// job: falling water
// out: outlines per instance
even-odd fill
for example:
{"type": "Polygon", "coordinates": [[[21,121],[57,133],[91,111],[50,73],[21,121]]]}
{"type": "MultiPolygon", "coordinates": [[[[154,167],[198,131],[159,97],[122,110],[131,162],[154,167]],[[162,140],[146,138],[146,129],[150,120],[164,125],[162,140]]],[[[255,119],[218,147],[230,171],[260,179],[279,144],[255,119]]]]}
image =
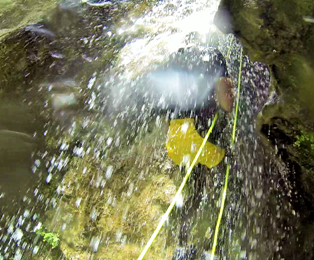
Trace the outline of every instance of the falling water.
{"type": "MultiPolygon", "coordinates": [[[[142,77],[158,66],[167,64],[170,56],[180,48],[193,45],[202,46],[216,46],[225,57],[230,49],[230,58],[226,60],[230,75],[235,87],[238,82],[240,52],[241,46],[235,41],[231,44],[232,37],[221,34],[212,22],[220,1],[202,1],[161,1],[140,17],[129,17],[127,22],[123,21],[105,29],[106,39],[119,39],[124,42],[120,45],[113,45],[115,55],[112,64],[104,69],[98,68],[88,75],[80,71],[81,80],[58,79],[54,82],[44,82],[32,87],[30,93],[39,95],[42,99],[36,103],[46,120],[41,129],[32,129],[33,137],[43,140],[37,151],[32,151],[32,165],[22,165],[39,178],[39,185],[29,185],[29,192],[22,195],[16,213],[4,212],[1,218],[1,232],[0,259],[136,259],[171,201],[183,177],[182,170],[168,158],[165,145],[169,120],[167,116],[155,110],[155,99],[148,101],[143,99],[148,91],[141,82],[142,77]]],[[[281,165],[264,149],[256,128],[256,116],[261,110],[269,94],[270,76],[266,65],[256,62],[252,63],[246,55],[243,60],[239,115],[236,144],[230,155],[231,166],[229,190],[216,252],[217,259],[266,259],[280,249],[280,243],[290,231],[283,230],[280,213],[268,211],[272,207],[284,208],[285,215],[294,214],[285,199],[280,197],[281,192],[277,172],[281,165]],[[277,202],[274,206],[274,196],[277,202]]],[[[220,197],[224,179],[225,167],[223,163],[212,169],[202,167],[195,170],[195,174],[201,174],[206,185],[196,192],[201,194],[201,205],[193,204],[193,182],[198,180],[192,178],[170,218],[147,255],[147,259],[172,259],[173,254],[185,244],[196,248],[198,256],[208,257],[221,201],[220,197]]],[[[229,138],[233,121],[230,115],[228,127],[222,130],[225,139],[229,138]]],[[[80,39],[90,44],[96,39],[92,37],[80,39]]],[[[28,96],[23,101],[26,106],[33,107],[28,96]]],[[[92,63],[92,59],[84,56],[85,60],[92,63]]]]}

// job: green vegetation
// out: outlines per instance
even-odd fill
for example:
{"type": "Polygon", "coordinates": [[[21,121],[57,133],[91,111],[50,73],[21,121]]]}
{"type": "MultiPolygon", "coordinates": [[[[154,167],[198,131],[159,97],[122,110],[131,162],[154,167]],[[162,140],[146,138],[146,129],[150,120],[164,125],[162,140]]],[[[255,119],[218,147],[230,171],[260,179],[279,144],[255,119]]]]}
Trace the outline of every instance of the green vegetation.
{"type": "Polygon", "coordinates": [[[314,133],[310,133],[302,131],[301,130],[301,134],[297,137],[296,143],[295,141],[294,146],[298,147],[302,147],[309,148],[314,150],[314,133]]]}
{"type": "Polygon", "coordinates": [[[59,235],[56,233],[48,232],[45,228],[41,227],[40,229],[36,231],[36,234],[38,234],[43,237],[43,240],[49,244],[51,245],[52,249],[58,246],[59,244],[59,235]]]}

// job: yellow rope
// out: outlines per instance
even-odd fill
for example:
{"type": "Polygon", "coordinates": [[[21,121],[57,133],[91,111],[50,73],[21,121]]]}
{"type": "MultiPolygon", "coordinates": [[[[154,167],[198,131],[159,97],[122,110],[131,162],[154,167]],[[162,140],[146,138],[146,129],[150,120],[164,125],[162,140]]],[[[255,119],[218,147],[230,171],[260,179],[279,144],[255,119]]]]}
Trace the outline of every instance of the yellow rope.
{"type": "Polygon", "coordinates": [[[240,64],[239,69],[238,82],[237,99],[235,115],[233,130],[232,138],[232,142],[234,145],[235,141],[235,138],[236,128],[238,112],[239,107],[240,93],[241,80],[242,66],[242,50],[241,48],[240,59],[240,64]]]}
{"type": "MultiPolygon", "coordinates": [[[[211,256],[210,260],[214,260],[215,252],[217,244],[219,231],[220,226],[225,204],[227,190],[228,184],[229,172],[230,168],[230,164],[227,165],[227,166],[225,178],[225,182],[222,196],[222,200],[219,214],[216,225],[214,236],[214,241],[212,249],[211,256]]],[[[237,96],[237,100],[234,121],[232,136],[232,144],[233,146],[235,142],[235,138],[237,119],[239,106],[240,94],[241,79],[242,67],[242,50],[241,48],[240,58],[240,62],[238,80],[237,96]]]]}
{"type": "Polygon", "coordinates": [[[165,223],[169,216],[181,193],[187,181],[190,176],[193,169],[205,145],[212,131],[217,119],[217,113],[216,113],[212,124],[206,135],[198,152],[187,172],[175,196],[171,203],[166,212],[162,217],[156,229],[152,235],[138,259],[138,260],[142,260],[150,247],[154,241],[161,229],[164,223],[165,223]]]}
{"type": "Polygon", "coordinates": [[[232,38],[230,42],[230,44],[227,54],[227,58],[230,58],[231,49],[234,39],[233,35],[232,37],[231,35],[232,38]]]}
{"type": "MultiPolygon", "coordinates": [[[[154,241],[161,229],[164,224],[168,218],[182,191],[187,182],[196,163],[213,129],[217,119],[217,113],[216,113],[212,124],[206,135],[200,148],[197,154],[187,172],[174,198],[171,203],[166,212],[162,217],[157,227],[147,243],[141,254],[137,260],[142,260],[154,241]]],[[[222,217],[226,196],[228,181],[230,165],[227,165],[227,168],[224,188],[221,207],[215,231],[215,235],[214,244],[212,252],[212,256],[211,260],[213,260],[214,253],[216,248],[219,229],[220,224],[222,217]]],[[[233,135],[232,140],[234,143],[235,130],[237,114],[239,100],[240,86],[240,80],[241,76],[239,71],[238,92],[237,103],[236,107],[235,120],[233,135]]],[[[232,45],[234,39],[232,38],[227,55],[228,58],[230,55],[232,45]]],[[[241,49],[240,72],[242,69],[242,51],[241,49]]]]}

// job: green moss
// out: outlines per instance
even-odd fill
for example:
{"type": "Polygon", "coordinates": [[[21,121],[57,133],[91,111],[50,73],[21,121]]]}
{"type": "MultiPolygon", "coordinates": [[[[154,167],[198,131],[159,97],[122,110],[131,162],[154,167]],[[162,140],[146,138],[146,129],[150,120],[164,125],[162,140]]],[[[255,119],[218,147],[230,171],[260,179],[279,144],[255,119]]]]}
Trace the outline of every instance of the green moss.
{"type": "Polygon", "coordinates": [[[13,5],[14,1],[12,0],[0,0],[0,14],[6,10],[7,10],[13,7],[13,5]]]}
{"type": "MultiPolygon", "coordinates": [[[[175,172],[179,170],[167,160],[165,143],[167,124],[162,124],[161,128],[155,126],[154,120],[149,127],[152,131],[142,134],[141,138],[136,138],[125,147],[125,141],[121,138],[121,146],[113,150],[109,149],[105,157],[98,159],[86,154],[83,158],[73,157],[69,163],[68,168],[61,183],[63,199],[59,204],[56,210],[52,209],[47,214],[47,218],[44,225],[60,235],[60,248],[66,257],[71,258],[76,257],[80,259],[85,259],[90,249],[90,242],[92,237],[101,237],[103,241],[95,255],[104,259],[125,259],[131,256],[138,257],[141,250],[141,244],[148,240],[171,201],[177,188],[170,172],[175,172]],[[109,166],[112,166],[112,176],[108,178],[104,177],[109,166]],[[66,229],[60,229],[66,223],[66,229]],[[108,239],[105,246],[104,237],[108,239]]],[[[175,243],[166,226],[158,237],[148,255],[156,259],[171,259],[175,243]],[[165,249],[165,240],[169,245],[165,249]]],[[[89,131],[78,134],[65,135],[68,144],[79,138],[85,141],[86,147],[96,148],[100,149],[101,144],[95,142],[95,134],[89,139],[89,131]]],[[[107,128],[103,126],[96,128],[104,135],[107,128]]],[[[60,141],[60,137],[51,142],[60,141]]],[[[96,126],[90,126],[93,130],[96,126]]]]}
{"type": "Polygon", "coordinates": [[[20,28],[22,28],[29,24],[36,23],[46,14],[56,6],[55,0],[35,1],[31,1],[33,0],[27,1],[19,0],[14,2],[10,0],[1,0],[0,5],[0,17],[2,22],[0,26],[0,40],[4,36],[20,28]]]}

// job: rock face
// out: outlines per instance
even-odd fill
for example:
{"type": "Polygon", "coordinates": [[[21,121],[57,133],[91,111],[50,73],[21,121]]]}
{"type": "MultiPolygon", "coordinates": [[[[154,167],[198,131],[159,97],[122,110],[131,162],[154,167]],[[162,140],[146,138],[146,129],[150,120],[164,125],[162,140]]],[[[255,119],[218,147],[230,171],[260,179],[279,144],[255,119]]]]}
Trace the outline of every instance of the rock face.
{"type": "MultiPolygon", "coordinates": [[[[69,169],[63,177],[61,190],[63,201],[56,209],[52,209],[46,213],[48,217],[44,224],[48,229],[60,234],[60,248],[66,259],[88,259],[92,252],[99,259],[136,259],[141,253],[142,245],[148,241],[163,214],[174,196],[177,189],[177,184],[173,177],[180,177],[180,170],[167,157],[165,142],[167,127],[166,123],[156,127],[154,122],[150,126],[151,132],[135,143],[130,150],[122,135],[120,139],[114,137],[116,128],[111,128],[111,124],[106,125],[102,122],[97,126],[102,129],[90,139],[90,133],[94,131],[93,122],[85,136],[78,134],[87,144],[82,146],[82,150],[88,150],[100,149],[103,155],[96,159],[93,153],[75,158],[70,162],[69,169]],[[104,138],[104,134],[112,137],[104,138]],[[93,143],[98,145],[92,146],[93,143]]],[[[153,250],[147,255],[148,259],[170,259],[174,250],[175,240],[171,237],[170,229],[163,229],[154,246],[153,250]]],[[[72,140],[69,134],[68,141],[72,140]]]]}
{"type": "Polygon", "coordinates": [[[0,1],[0,18],[2,22],[0,26],[0,61],[1,67],[0,76],[1,90],[13,92],[18,88],[25,89],[32,87],[45,81],[49,82],[72,78],[84,81],[96,71],[103,70],[109,67],[114,60],[115,52],[125,44],[125,38],[117,36],[116,30],[123,22],[117,23],[124,17],[124,23],[128,23],[129,15],[139,15],[150,8],[150,3],[144,0],[141,4],[131,3],[121,3],[114,5],[108,5],[100,7],[92,6],[77,0],[63,0],[57,5],[55,1],[38,2],[28,1],[18,1],[13,4],[11,0],[0,1]]]}
{"type": "Polygon", "coordinates": [[[23,28],[31,22],[35,22],[39,20],[44,15],[51,11],[56,5],[55,1],[25,1],[17,0],[19,1],[7,0],[0,0],[0,15],[1,19],[0,32],[0,39],[5,36],[19,28],[23,28]]]}
{"type": "MultiPolygon", "coordinates": [[[[313,174],[314,134],[314,119],[310,116],[314,109],[311,100],[311,84],[313,80],[314,49],[313,0],[294,1],[223,0],[216,18],[217,25],[225,32],[233,32],[244,45],[251,59],[267,63],[271,69],[273,77],[273,93],[259,120],[261,133],[268,136],[269,143],[277,147],[276,153],[282,158],[277,164],[269,163],[263,148],[254,138],[254,128],[249,132],[243,127],[253,123],[252,116],[260,109],[268,92],[255,93],[253,86],[260,82],[257,74],[249,74],[250,70],[264,72],[265,68],[259,63],[243,65],[243,75],[249,75],[243,92],[250,101],[241,111],[249,111],[252,115],[246,115],[239,124],[239,143],[237,153],[240,158],[238,172],[248,175],[241,178],[234,178],[230,186],[231,194],[228,198],[231,214],[227,214],[224,229],[230,232],[222,232],[221,242],[227,243],[225,253],[232,259],[239,259],[247,250],[249,259],[313,259],[313,221],[314,197],[311,192],[314,182],[313,174]],[[259,152],[250,157],[252,149],[258,146],[259,152]],[[240,248],[243,241],[248,248],[240,248]],[[252,101],[252,97],[257,97],[258,102],[252,101]],[[253,173],[262,173],[256,177],[253,173]],[[230,240],[225,241],[226,234],[230,240]]],[[[116,259],[125,259],[125,256],[137,257],[143,243],[147,240],[170,201],[178,185],[168,175],[180,172],[166,162],[165,141],[166,129],[158,128],[144,136],[132,134],[139,124],[123,126],[134,142],[135,152],[130,147],[130,140],[125,140],[125,146],[120,146],[119,135],[124,136],[124,131],[115,128],[112,134],[107,128],[94,129],[93,124],[106,125],[95,116],[92,120],[82,120],[80,128],[66,139],[57,138],[56,131],[50,131],[46,141],[50,149],[61,153],[58,160],[64,174],[59,180],[64,188],[60,194],[65,199],[60,203],[59,214],[73,219],[55,220],[44,224],[53,231],[60,231],[60,249],[68,259],[88,259],[87,253],[92,251],[100,257],[112,256],[116,259]],[[81,157],[83,152],[91,149],[99,158],[81,157]],[[116,157],[111,158],[108,147],[120,147],[116,157]],[[66,231],[61,229],[64,222],[68,225],[66,231]],[[148,157],[153,153],[152,148],[157,149],[154,157],[148,157]],[[73,161],[68,164],[68,154],[73,151],[69,158],[73,161]],[[122,255],[120,245],[124,245],[122,255]],[[101,194],[104,184],[105,192],[101,194]]],[[[50,95],[37,99],[35,110],[40,112],[47,97],[55,111],[53,115],[60,121],[62,113],[56,114],[66,107],[78,107],[80,96],[77,91],[88,100],[90,94],[89,87],[82,89],[67,83],[63,80],[70,78],[82,85],[93,86],[94,72],[102,71],[111,66],[115,59],[127,56],[127,48],[118,53],[125,43],[138,36],[143,38],[151,53],[161,53],[170,46],[163,43],[148,45],[153,41],[144,35],[156,35],[176,29],[162,24],[157,32],[138,25],[132,35],[117,33],[117,29],[128,21],[119,20],[129,14],[133,17],[142,13],[149,8],[149,1],[124,3],[118,9],[111,5],[100,7],[85,5],[75,10],[77,0],[65,0],[57,7],[50,1],[37,3],[21,1],[0,0],[0,16],[4,22],[0,28],[0,39],[2,46],[0,50],[0,89],[6,96],[8,92],[17,92],[33,99],[38,87],[45,96],[45,89],[51,88],[50,95]],[[49,16],[39,21],[38,17],[49,12],[49,16]],[[29,3],[30,7],[21,6],[29,3]]],[[[214,226],[219,210],[216,204],[221,192],[220,182],[223,178],[214,171],[207,207],[197,213],[197,225],[193,229],[191,241],[197,243],[199,237],[212,240],[214,226]],[[200,215],[204,215],[205,221],[199,221],[200,215]]],[[[4,124],[0,136],[8,142],[8,136],[26,146],[26,164],[29,159],[29,143],[25,136],[12,131],[33,135],[34,129],[17,129],[4,124]]],[[[151,259],[170,259],[176,242],[173,237],[168,242],[163,235],[152,253],[151,259]],[[165,243],[172,245],[159,254],[165,243]]],[[[129,70],[138,73],[145,64],[140,54],[136,63],[126,64],[129,70]]],[[[167,7],[169,12],[180,13],[170,3],[167,7]]],[[[141,47],[140,51],[147,58],[152,59],[151,55],[147,55],[141,47]]],[[[52,178],[51,187],[59,181],[52,178]]],[[[23,113],[15,112],[20,116],[27,119],[23,113]]],[[[73,119],[78,125],[80,116],[73,119]]],[[[40,119],[50,112],[45,110],[40,119]]],[[[166,126],[160,123],[158,116],[155,123],[166,126]]],[[[175,35],[171,35],[171,40],[176,41],[175,35]]],[[[50,163],[51,169],[58,164],[50,163]]],[[[148,128],[148,124],[143,124],[143,129],[148,128]]],[[[41,124],[49,120],[48,115],[41,124]]],[[[193,11],[186,9],[183,14],[193,11]]],[[[235,69],[234,80],[238,76],[235,69]]],[[[69,108],[68,115],[74,112],[69,108]]],[[[18,146],[19,152],[25,151],[18,146]]],[[[140,122],[148,120],[143,117],[140,122]]],[[[53,195],[56,189],[51,188],[53,195]]]]}
{"type": "Polygon", "coordinates": [[[314,239],[310,232],[314,226],[313,212],[314,208],[314,196],[309,187],[313,187],[314,181],[313,139],[314,119],[312,115],[314,111],[313,93],[314,71],[314,5],[314,1],[281,0],[277,1],[267,0],[263,1],[223,0],[215,17],[215,23],[224,33],[234,33],[244,47],[245,51],[252,60],[264,62],[269,66],[272,76],[272,93],[267,104],[259,116],[259,126],[261,135],[268,139],[265,143],[271,144],[271,148],[284,163],[288,173],[282,186],[286,186],[292,194],[288,196],[294,210],[299,217],[295,222],[291,220],[281,225],[285,226],[294,225],[295,232],[294,237],[286,238],[280,255],[287,259],[313,259],[314,251],[312,244],[314,239]]]}
{"type": "MultiPolygon", "coordinates": [[[[298,1],[294,0],[286,1],[232,1],[224,0],[221,4],[215,20],[218,27],[225,32],[234,32],[237,37],[241,42],[252,60],[257,60],[266,63],[271,67],[275,81],[280,86],[276,88],[277,93],[283,96],[280,98],[288,98],[293,92],[295,100],[288,100],[291,102],[295,101],[301,107],[313,112],[314,107],[309,98],[311,93],[311,84],[313,77],[314,55],[314,48],[312,47],[314,42],[314,23],[309,17],[314,14],[314,3],[311,1],[298,1]]],[[[313,119],[308,119],[311,123],[313,123],[313,119]]]]}

